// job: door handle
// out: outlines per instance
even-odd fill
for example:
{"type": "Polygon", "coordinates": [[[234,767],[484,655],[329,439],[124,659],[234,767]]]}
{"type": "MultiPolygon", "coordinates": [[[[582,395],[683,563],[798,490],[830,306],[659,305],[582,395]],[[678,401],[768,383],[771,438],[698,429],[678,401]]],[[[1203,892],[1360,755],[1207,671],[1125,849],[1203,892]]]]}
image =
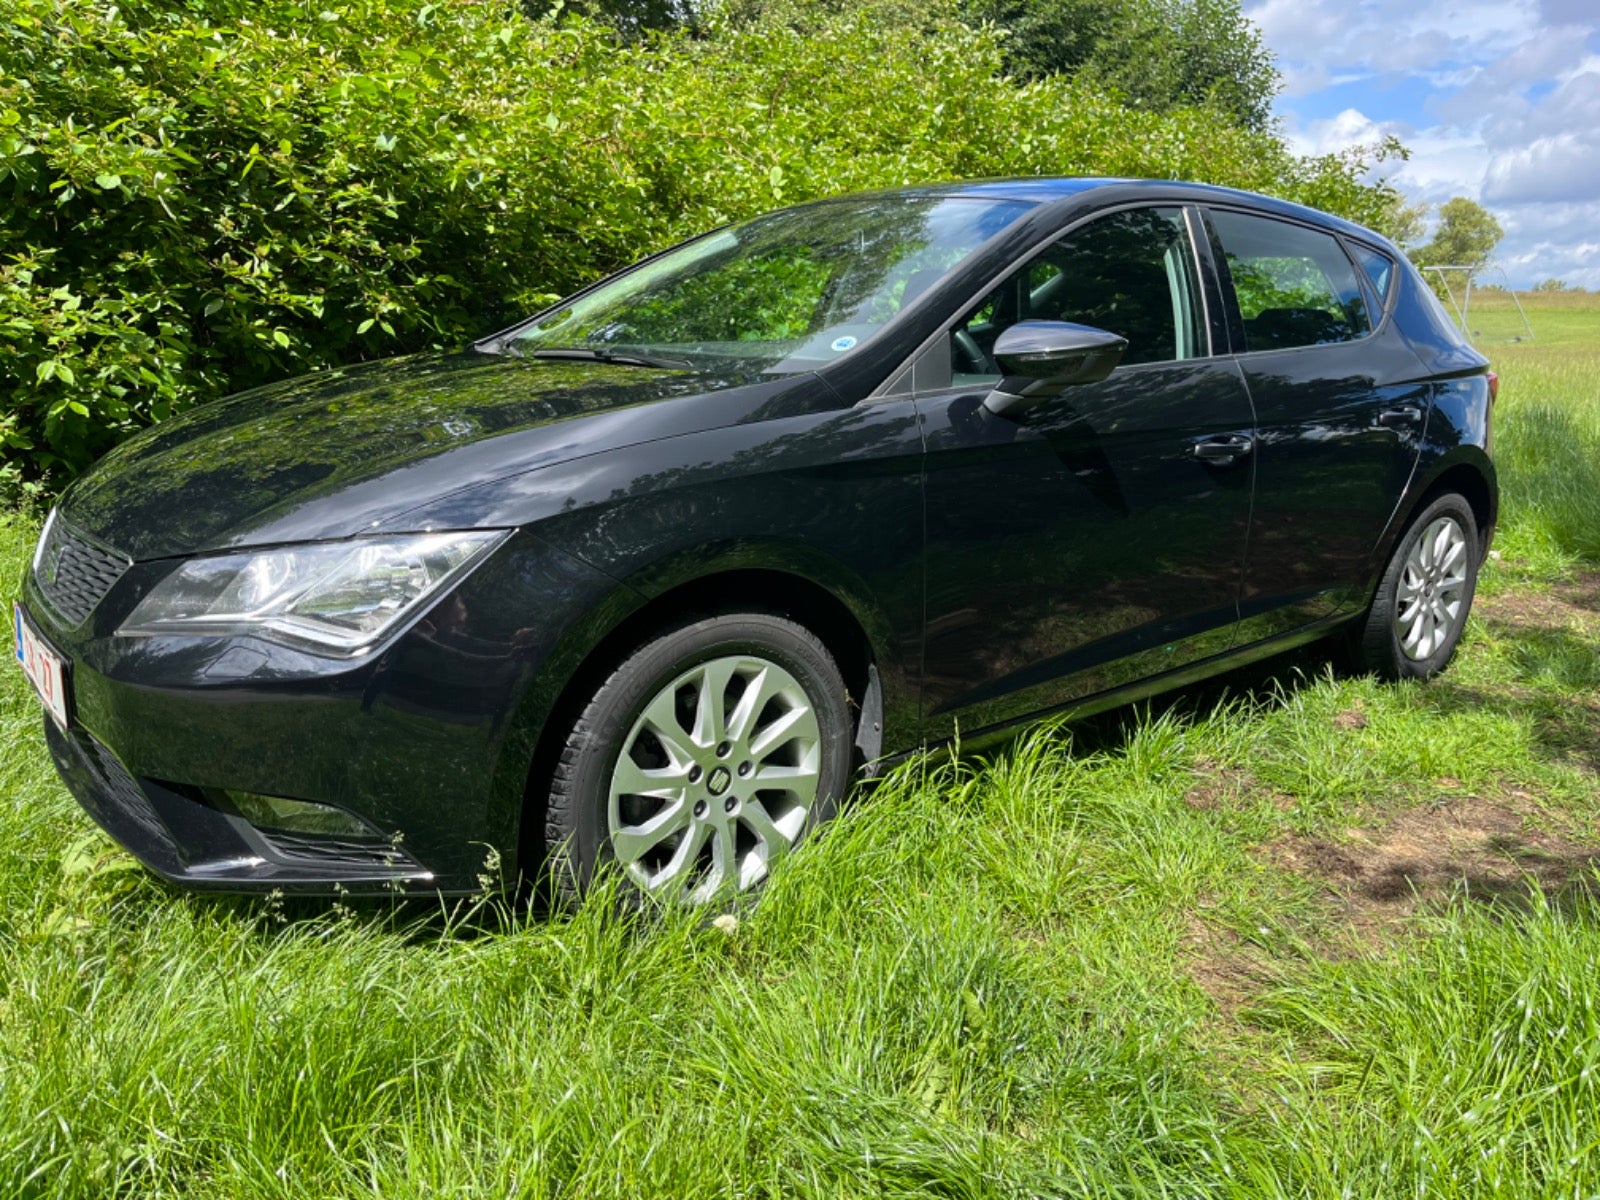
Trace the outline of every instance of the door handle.
{"type": "Polygon", "coordinates": [[[1381,412],[1376,419],[1378,425],[1388,428],[1397,428],[1404,425],[1418,423],[1422,415],[1420,408],[1408,404],[1381,412]]]}
{"type": "Polygon", "coordinates": [[[1232,433],[1213,435],[1196,439],[1193,445],[1193,454],[1196,459],[1209,465],[1229,465],[1250,454],[1255,444],[1254,436],[1247,434],[1232,433]]]}

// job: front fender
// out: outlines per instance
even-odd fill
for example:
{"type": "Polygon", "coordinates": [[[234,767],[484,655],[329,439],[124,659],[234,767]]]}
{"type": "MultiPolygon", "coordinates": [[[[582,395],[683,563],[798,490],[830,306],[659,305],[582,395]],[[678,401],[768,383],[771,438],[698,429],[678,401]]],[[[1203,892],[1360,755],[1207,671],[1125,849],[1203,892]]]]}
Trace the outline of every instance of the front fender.
{"type": "Polygon", "coordinates": [[[534,675],[515,720],[526,747],[523,770],[532,762],[540,733],[578,673],[611,632],[646,605],[665,603],[674,592],[724,577],[744,588],[752,572],[821,592],[849,613],[870,646],[882,694],[884,749],[904,749],[915,743],[919,720],[923,582],[922,439],[910,401],[888,401],[842,410],[808,413],[709,430],[563,463],[497,483],[475,497],[457,497],[427,516],[442,525],[460,525],[470,511],[474,523],[523,525],[543,541],[614,581],[613,589],[570,623],[534,675]]]}

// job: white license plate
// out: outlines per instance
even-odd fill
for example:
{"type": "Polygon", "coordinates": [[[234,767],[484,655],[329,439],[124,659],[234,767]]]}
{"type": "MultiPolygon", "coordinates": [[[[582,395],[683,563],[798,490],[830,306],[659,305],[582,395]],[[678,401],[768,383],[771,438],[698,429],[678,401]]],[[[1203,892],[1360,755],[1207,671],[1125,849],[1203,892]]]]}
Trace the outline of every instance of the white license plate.
{"type": "Polygon", "coordinates": [[[15,655],[25,675],[33,685],[50,715],[64,731],[70,722],[66,688],[66,663],[33,630],[20,604],[14,602],[15,655]]]}

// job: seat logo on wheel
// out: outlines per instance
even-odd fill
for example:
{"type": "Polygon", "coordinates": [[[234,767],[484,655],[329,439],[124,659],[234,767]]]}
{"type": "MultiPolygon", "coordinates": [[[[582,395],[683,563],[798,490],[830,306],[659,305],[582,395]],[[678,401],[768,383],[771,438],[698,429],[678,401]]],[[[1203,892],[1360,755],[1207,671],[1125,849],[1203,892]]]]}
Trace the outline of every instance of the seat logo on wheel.
{"type": "Polygon", "coordinates": [[[731,782],[731,773],[725,768],[719,766],[713,770],[707,779],[707,789],[712,796],[720,796],[726,791],[731,782]]]}

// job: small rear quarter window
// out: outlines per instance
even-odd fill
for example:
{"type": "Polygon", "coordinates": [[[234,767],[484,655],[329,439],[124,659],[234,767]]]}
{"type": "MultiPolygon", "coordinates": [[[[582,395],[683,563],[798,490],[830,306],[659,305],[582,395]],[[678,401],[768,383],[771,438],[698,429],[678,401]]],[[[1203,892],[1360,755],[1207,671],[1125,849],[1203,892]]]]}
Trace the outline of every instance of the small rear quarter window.
{"type": "Polygon", "coordinates": [[[1381,307],[1386,307],[1396,274],[1396,264],[1390,256],[1376,249],[1357,242],[1348,242],[1351,252],[1370,283],[1381,307]]]}

